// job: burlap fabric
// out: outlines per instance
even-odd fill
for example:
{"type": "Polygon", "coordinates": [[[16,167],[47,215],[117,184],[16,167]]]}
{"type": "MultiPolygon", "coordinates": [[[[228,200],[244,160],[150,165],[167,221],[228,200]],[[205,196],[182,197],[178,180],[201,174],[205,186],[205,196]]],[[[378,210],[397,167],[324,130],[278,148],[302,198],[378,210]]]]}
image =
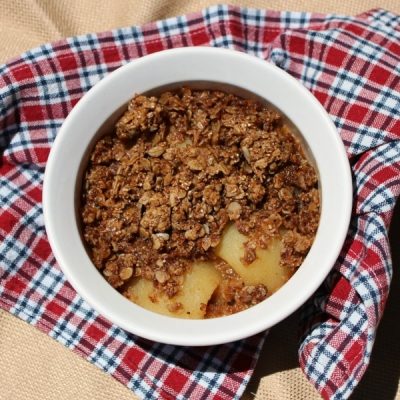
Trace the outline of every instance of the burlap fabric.
{"type": "MultiPolygon", "coordinates": [[[[5,312],[0,311],[0,399],[42,399],[92,399],[135,399],[134,395],[126,388],[113,379],[34,328],[5,312]]],[[[9,58],[42,43],[77,34],[100,31],[116,27],[133,25],[195,11],[214,3],[206,0],[181,0],[169,1],[153,0],[142,2],[135,0],[119,0],[111,2],[88,0],[61,0],[57,1],[45,0],[9,0],[1,2],[0,29],[1,36],[0,60],[5,61],[9,58]]],[[[319,399],[312,386],[306,381],[297,365],[296,324],[297,318],[295,314],[272,330],[267,340],[257,368],[243,399],[319,399]]],[[[399,384],[399,362],[400,356],[398,315],[400,287],[396,269],[399,264],[399,257],[394,254],[395,272],[391,294],[385,314],[381,324],[370,367],[351,399],[400,399],[399,384]]],[[[354,14],[376,7],[382,7],[400,14],[400,2],[396,0],[352,0],[347,2],[306,0],[292,0],[246,1],[229,1],[236,5],[285,10],[283,9],[354,14]]],[[[392,238],[397,242],[400,221],[397,212],[393,221],[392,238]]]]}

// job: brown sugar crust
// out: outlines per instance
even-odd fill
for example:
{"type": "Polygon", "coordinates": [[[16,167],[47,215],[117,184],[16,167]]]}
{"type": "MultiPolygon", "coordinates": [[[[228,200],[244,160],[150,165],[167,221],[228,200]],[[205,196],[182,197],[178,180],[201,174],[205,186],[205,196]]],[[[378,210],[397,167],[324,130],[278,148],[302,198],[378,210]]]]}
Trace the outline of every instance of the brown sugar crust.
{"type": "MultiPolygon", "coordinates": [[[[318,226],[319,216],[319,197],[317,175],[304,154],[302,147],[278,112],[259,102],[242,98],[223,92],[183,88],[174,92],[164,92],[159,97],[137,95],[131,100],[127,110],[116,124],[115,130],[97,142],[91,155],[82,187],[82,230],[92,261],[112,286],[123,292],[125,283],[138,276],[152,281],[156,289],[172,297],[179,291],[185,273],[193,260],[215,260],[213,249],[219,244],[223,230],[230,223],[235,223],[239,231],[248,237],[243,262],[249,264],[256,258],[256,248],[267,248],[271,239],[279,237],[283,244],[280,263],[293,273],[299,267],[310,248],[318,226]]],[[[269,290],[262,285],[247,287],[230,267],[221,261],[217,266],[223,277],[230,276],[230,285],[221,285],[208,306],[207,317],[229,314],[242,310],[265,299],[269,290]]]]}

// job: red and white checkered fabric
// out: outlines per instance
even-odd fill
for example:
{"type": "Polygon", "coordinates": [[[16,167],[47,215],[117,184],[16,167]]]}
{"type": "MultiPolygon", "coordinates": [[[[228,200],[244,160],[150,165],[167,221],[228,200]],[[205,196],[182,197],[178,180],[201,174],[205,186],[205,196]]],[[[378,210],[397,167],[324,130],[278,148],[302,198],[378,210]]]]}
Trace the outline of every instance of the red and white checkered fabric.
{"type": "Polygon", "coordinates": [[[269,60],[301,81],[319,100],[331,116],[345,144],[354,174],[355,202],[351,224],[345,245],[330,277],[304,308],[305,329],[299,352],[301,368],[325,399],[347,399],[361,378],[369,362],[377,327],[387,299],[392,271],[387,232],[395,202],[400,190],[400,17],[382,10],[376,10],[354,17],[245,9],[227,6],[214,6],[197,13],[145,25],[67,39],[32,50],[0,67],[0,180],[0,306],[32,324],[114,376],[143,398],[186,399],[239,399],[251,375],[265,335],[261,334],[239,342],[204,348],[185,348],[154,343],[127,333],[100,316],[81,299],[65,279],[52,254],[44,231],[41,201],[43,173],[51,145],[63,120],[84,93],[109,72],[135,58],[171,47],[204,45],[233,48],[269,60]]]}

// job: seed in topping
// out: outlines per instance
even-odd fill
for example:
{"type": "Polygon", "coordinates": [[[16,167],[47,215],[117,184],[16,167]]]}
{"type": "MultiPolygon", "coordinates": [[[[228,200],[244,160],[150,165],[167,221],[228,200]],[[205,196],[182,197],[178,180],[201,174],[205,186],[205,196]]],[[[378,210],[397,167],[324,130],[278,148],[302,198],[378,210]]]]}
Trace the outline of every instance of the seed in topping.
{"type": "Polygon", "coordinates": [[[249,164],[251,163],[249,162],[251,162],[249,149],[245,146],[241,147],[242,152],[244,157],[249,164]]]}
{"type": "Polygon", "coordinates": [[[125,281],[126,280],[128,280],[133,274],[133,269],[131,267],[127,267],[123,269],[122,269],[119,274],[120,278],[125,281]]]}
{"type": "Polygon", "coordinates": [[[192,159],[193,160],[189,160],[188,164],[187,164],[190,170],[195,171],[199,171],[203,170],[203,166],[202,165],[198,160],[192,159]]]}
{"type": "Polygon", "coordinates": [[[156,266],[161,267],[159,268],[163,267],[164,263],[164,260],[160,259],[157,259],[156,263],[155,261],[156,266]]]}
{"type": "Polygon", "coordinates": [[[229,204],[227,208],[228,215],[230,220],[236,220],[240,217],[242,209],[241,205],[237,202],[236,201],[229,203],[229,204]]]}
{"type": "Polygon", "coordinates": [[[170,277],[170,276],[167,272],[163,271],[156,271],[155,274],[155,278],[157,281],[158,282],[162,284],[166,282],[170,277]]]}
{"type": "Polygon", "coordinates": [[[163,146],[156,146],[151,148],[147,151],[147,154],[152,157],[159,157],[164,153],[165,149],[163,146]]]}

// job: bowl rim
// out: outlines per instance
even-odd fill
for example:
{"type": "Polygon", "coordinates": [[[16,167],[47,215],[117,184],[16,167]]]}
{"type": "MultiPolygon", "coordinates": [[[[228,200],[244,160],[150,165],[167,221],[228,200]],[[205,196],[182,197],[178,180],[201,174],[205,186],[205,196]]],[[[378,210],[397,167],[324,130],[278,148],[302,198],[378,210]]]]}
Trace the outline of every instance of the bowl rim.
{"type": "MultiPolygon", "coordinates": [[[[45,226],[50,244],[57,261],[68,280],[79,294],[100,314],[127,331],[157,342],[179,345],[201,346],[225,343],[248,337],[267,329],[284,319],[302,305],[318,288],[334,265],[346,237],[352,211],[352,184],[351,171],[343,143],[333,123],[325,110],[315,97],[296,79],[276,66],[256,57],[235,50],[207,47],[187,47],[161,51],[134,60],[110,73],[91,88],[74,107],[63,123],[52,146],[46,167],[43,186],[43,206],[45,226]],[[116,85],[123,91],[123,80],[134,75],[143,76],[145,70],[156,70],[157,66],[174,66],[177,76],[190,74],[190,66],[199,73],[195,62],[202,63],[205,76],[212,75],[214,67],[224,82],[244,74],[233,70],[239,67],[258,74],[265,73],[264,79],[276,79],[297,99],[301,99],[306,115],[310,114],[315,124],[325,128],[325,139],[329,142],[330,150],[323,155],[335,161],[335,171],[328,171],[327,161],[315,156],[320,174],[320,162],[324,163],[323,172],[330,179],[330,184],[325,184],[326,179],[321,174],[322,198],[320,224],[314,244],[298,272],[279,290],[263,302],[237,314],[208,320],[190,320],[167,317],[146,310],[130,302],[110,286],[91,263],[81,242],[79,232],[71,219],[71,186],[74,174],[65,167],[65,163],[76,164],[75,150],[81,141],[74,130],[92,129],[92,134],[96,133],[95,127],[105,120],[109,114],[104,118],[90,122],[85,116],[102,111],[114,100],[114,111],[123,101],[111,86],[116,85]],[[292,282],[303,266],[318,261],[322,262],[312,275],[308,271],[295,281],[306,280],[305,288],[292,282]],[[324,247],[318,243],[322,255],[315,254],[318,239],[324,222],[324,247]],[[100,96],[105,93],[110,93],[111,100],[99,102],[100,96]],[[92,271],[80,268],[81,263],[87,266],[89,260],[92,271]],[[99,295],[98,291],[107,294],[108,303],[99,295]],[[63,196],[60,188],[64,183],[67,195],[63,196]],[[332,215],[323,219],[328,212],[337,213],[336,218],[332,215]],[[328,235],[332,247],[327,245],[328,235]],[[220,63],[226,66],[218,70],[220,63]],[[333,222],[335,229],[329,227],[333,222]],[[84,249],[86,258],[81,254],[84,249]],[[66,233],[70,240],[65,240],[66,233]],[[66,212],[62,217],[60,211],[66,212]],[[296,291],[296,296],[291,295],[296,291]]],[[[279,107],[284,114],[293,119],[287,109],[279,107]]],[[[323,139],[316,137],[319,145],[323,146],[323,139]]],[[[275,104],[264,92],[263,97],[275,104]]],[[[291,106],[293,115],[300,113],[291,106]]],[[[241,81],[239,87],[247,86],[241,81]]],[[[314,144],[306,141],[313,149],[314,144]]],[[[154,82],[153,87],[161,86],[154,82]]],[[[248,80],[254,79],[248,74],[248,80]]]]}

